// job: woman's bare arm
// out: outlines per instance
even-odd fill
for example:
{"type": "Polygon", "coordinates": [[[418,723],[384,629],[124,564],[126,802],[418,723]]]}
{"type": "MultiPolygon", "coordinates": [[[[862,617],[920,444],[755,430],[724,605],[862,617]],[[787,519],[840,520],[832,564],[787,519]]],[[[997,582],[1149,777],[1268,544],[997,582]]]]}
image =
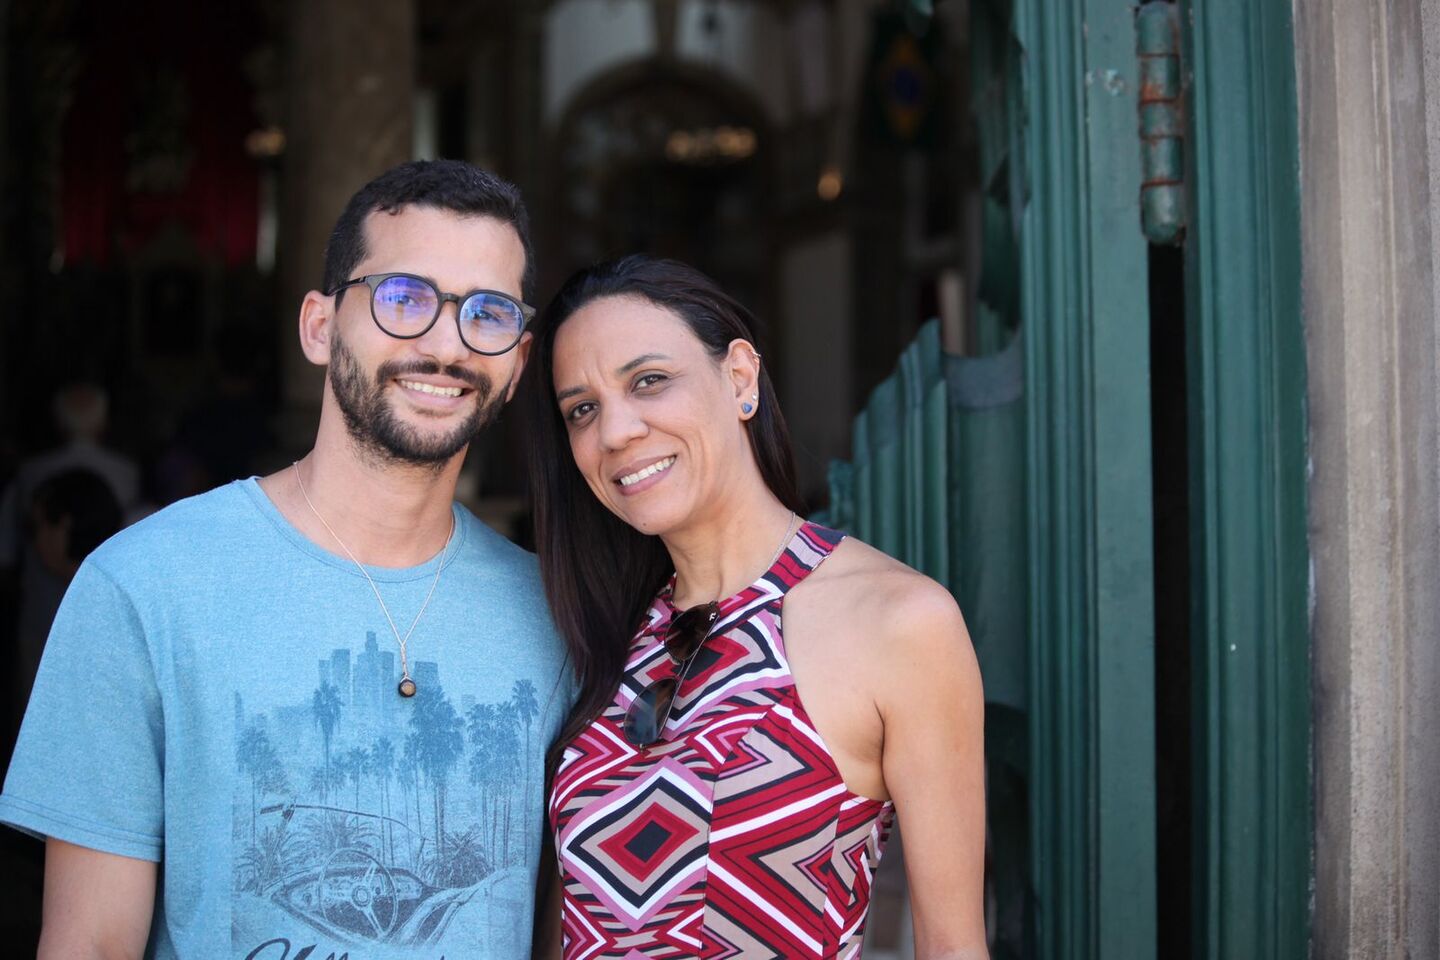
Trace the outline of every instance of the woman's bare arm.
{"type": "Polygon", "coordinates": [[[983,696],[977,661],[961,613],[949,593],[932,581],[916,576],[893,599],[892,628],[877,663],[878,705],[884,724],[883,777],[896,806],[904,843],[915,937],[917,960],[982,960],[988,956],[983,908],[985,821],[983,746],[983,696]]]}

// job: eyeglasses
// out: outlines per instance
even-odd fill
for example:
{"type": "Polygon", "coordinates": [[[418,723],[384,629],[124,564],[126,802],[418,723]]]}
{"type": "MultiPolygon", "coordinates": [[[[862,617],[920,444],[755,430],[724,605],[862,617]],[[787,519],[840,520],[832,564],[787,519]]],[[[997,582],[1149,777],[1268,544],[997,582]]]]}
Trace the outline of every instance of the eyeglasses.
{"type": "Polygon", "coordinates": [[[623,734],[632,745],[644,748],[658,741],[668,719],[675,696],[693,660],[701,648],[719,614],[719,602],[712,601],[686,610],[671,621],[664,638],[665,650],[677,666],[676,675],[651,682],[631,704],[623,721],[623,734]]]}
{"type": "Polygon", "coordinates": [[[463,296],[441,292],[429,279],[405,273],[383,273],[351,279],[336,286],[328,295],[336,295],[348,287],[364,284],[370,288],[372,319],[383,332],[398,339],[414,339],[422,336],[433,327],[445,302],[454,302],[457,307],[457,323],[461,340],[473,352],[488,356],[504,355],[518,343],[525,328],[536,312],[534,308],[498,291],[474,290],[463,296]]]}

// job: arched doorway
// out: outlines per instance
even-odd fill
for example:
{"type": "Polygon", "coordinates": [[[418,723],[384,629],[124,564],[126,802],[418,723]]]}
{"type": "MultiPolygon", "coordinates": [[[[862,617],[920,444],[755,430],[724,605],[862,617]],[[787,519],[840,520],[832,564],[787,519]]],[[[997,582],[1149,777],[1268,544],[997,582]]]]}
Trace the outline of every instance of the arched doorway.
{"type": "Polygon", "coordinates": [[[771,153],[767,125],[757,104],[722,75],[682,65],[654,61],[625,65],[589,83],[567,108],[552,140],[547,216],[542,235],[543,289],[552,290],[575,269],[619,254],[641,252],[683,260],[705,270],[763,319],[772,317],[771,153]]]}

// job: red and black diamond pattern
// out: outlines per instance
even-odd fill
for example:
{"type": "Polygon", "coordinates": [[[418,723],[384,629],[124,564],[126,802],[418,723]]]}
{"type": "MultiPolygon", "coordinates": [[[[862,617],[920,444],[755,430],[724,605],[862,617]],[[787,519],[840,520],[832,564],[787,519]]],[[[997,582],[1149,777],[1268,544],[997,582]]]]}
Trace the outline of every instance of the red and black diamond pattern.
{"type": "Polygon", "coordinates": [[[566,960],[601,958],[858,958],[873,876],[894,816],[893,805],[850,793],[798,697],[781,636],[782,598],[832,551],[843,535],[814,524],[803,524],[763,578],[720,604],[720,616],[680,688],[661,741],[643,750],[628,743],[620,730],[630,703],[649,683],[675,672],[661,639],[675,611],[668,586],[655,600],[633,642],[624,681],[612,706],[566,749],[549,802],[564,888],[563,921],[566,960]]]}

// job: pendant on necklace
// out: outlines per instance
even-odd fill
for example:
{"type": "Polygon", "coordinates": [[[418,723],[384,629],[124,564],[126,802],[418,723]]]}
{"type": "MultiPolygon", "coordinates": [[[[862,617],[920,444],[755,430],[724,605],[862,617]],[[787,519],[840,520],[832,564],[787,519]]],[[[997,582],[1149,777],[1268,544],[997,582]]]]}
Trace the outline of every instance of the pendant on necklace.
{"type": "Polygon", "coordinates": [[[398,691],[401,696],[407,698],[413,697],[417,691],[416,683],[408,676],[404,676],[401,680],[398,686],[398,691]]]}

